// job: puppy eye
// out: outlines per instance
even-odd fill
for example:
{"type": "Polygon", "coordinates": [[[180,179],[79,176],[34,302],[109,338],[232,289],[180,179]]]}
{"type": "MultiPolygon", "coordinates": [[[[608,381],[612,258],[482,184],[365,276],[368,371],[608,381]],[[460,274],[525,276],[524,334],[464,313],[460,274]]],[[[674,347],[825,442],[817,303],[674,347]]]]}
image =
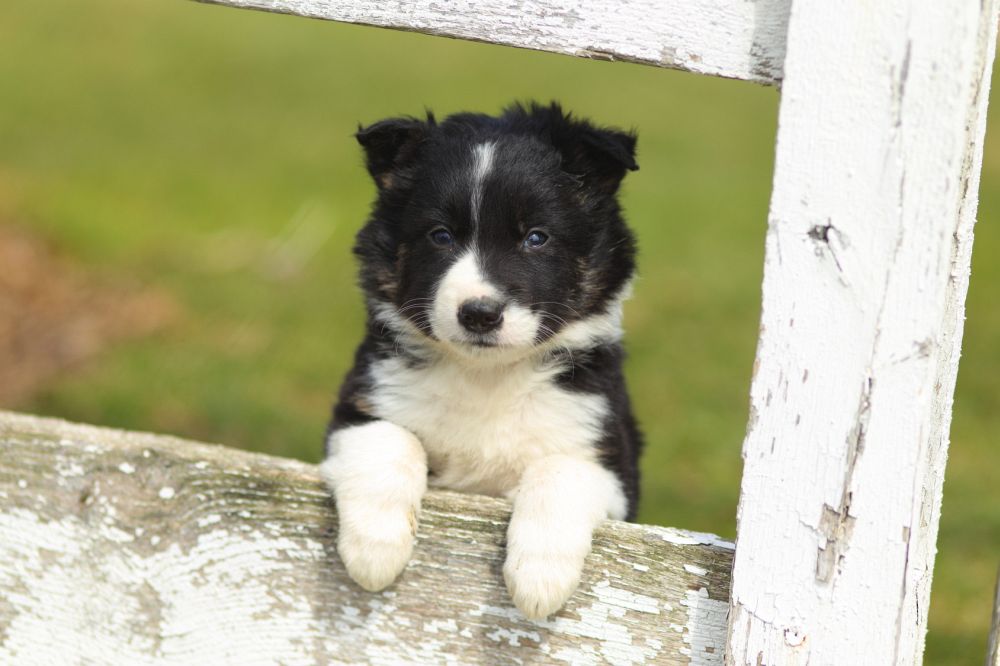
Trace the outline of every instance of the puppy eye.
{"type": "Polygon", "coordinates": [[[545,233],[538,230],[532,230],[525,238],[523,242],[524,247],[532,249],[545,245],[549,238],[545,233]]]}
{"type": "Polygon", "coordinates": [[[430,240],[436,245],[443,247],[448,247],[454,244],[454,238],[451,232],[444,228],[439,227],[431,231],[429,235],[430,240]]]}

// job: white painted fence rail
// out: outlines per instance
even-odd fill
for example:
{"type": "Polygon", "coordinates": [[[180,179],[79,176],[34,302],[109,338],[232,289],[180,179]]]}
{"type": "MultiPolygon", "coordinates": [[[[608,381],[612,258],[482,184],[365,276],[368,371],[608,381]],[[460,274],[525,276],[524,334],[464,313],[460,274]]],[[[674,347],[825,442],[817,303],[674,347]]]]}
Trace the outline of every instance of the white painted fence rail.
{"type": "Polygon", "coordinates": [[[325,0],[200,0],[204,2],[445,36],[606,60],[622,60],[768,84],[781,80],[787,19],[791,0],[325,0]]]}
{"type": "MultiPolygon", "coordinates": [[[[727,665],[918,664],[922,656],[953,396],[961,342],[989,86],[1000,0],[809,2],[802,0],[416,0],[205,0],[221,4],[490,42],[594,58],[624,60],[782,86],[774,189],[768,222],[761,331],[752,390],[725,656],[727,665]]],[[[721,663],[726,547],[669,530],[614,524],[599,532],[585,583],[562,616],[548,625],[528,625],[510,609],[498,580],[503,505],[454,496],[432,495],[415,562],[400,581],[398,596],[364,597],[332,563],[332,510],[310,467],[154,439],[7,417],[6,445],[19,453],[0,457],[0,482],[6,501],[0,517],[0,558],[20,563],[0,569],[0,658],[69,646],[102,656],[135,655],[137,660],[230,657],[249,646],[289,662],[342,654],[373,661],[455,659],[610,661],[721,663]],[[82,580],[100,593],[67,602],[67,591],[82,580]],[[52,495],[61,479],[71,487],[52,495]]]]}
{"type": "Polygon", "coordinates": [[[998,18],[998,0],[937,2],[881,0],[873,3],[794,2],[791,14],[780,111],[775,173],[767,236],[761,331],[751,395],[751,421],[746,440],[731,606],[728,664],[916,664],[922,659],[953,396],[961,344],[989,87],[998,18]]]}
{"type": "Polygon", "coordinates": [[[399,580],[382,593],[367,593],[350,580],[336,554],[336,510],[313,465],[162,436],[118,431],[0,412],[0,664],[294,664],[369,663],[377,664],[722,663],[732,546],[710,535],[608,521],[598,530],[580,588],[561,612],[543,622],[528,622],[511,604],[501,576],[508,504],[486,497],[433,492],[425,498],[414,556],[399,580]]]}

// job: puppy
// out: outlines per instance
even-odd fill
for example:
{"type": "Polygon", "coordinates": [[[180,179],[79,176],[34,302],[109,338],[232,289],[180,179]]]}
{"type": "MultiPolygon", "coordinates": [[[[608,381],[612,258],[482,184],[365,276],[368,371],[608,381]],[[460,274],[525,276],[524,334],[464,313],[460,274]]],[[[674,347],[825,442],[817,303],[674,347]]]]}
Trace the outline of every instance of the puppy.
{"type": "Polygon", "coordinates": [[[357,137],[378,190],[372,213],[355,245],[368,312],[366,335],[342,387],[329,425],[323,475],[335,497],[340,521],[338,550],[350,576],[366,590],[381,590],[396,578],[411,557],[421,500],[427,486],[505,497],[513,502],[503,577],[515,604],[528,618],[543,618],[561,607],[577,586],[595,526],[604,518],[632,519],[637,504],[640,440],[622,375],[621,310],[634,270],[635,240],[622,218],[616,194],[625,172],[636,169],[634,135],[572,118],[556,105],[511,106],[498,117],[467,113],[452,115],[442,122],[395,117],[358,130],[357,137]]]}

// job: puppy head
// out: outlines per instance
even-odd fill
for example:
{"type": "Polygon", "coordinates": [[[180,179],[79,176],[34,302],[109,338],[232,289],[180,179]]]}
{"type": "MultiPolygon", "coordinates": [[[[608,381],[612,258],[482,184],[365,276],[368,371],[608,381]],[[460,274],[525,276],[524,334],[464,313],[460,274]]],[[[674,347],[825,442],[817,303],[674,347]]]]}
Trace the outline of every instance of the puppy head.
{"type": "Polygon", "coordinates": [[[371,218],[359,234],[355,251],[362,261],[361,280],[375,318],[399,331],[403,328],[467,356],[523,352],[552,341],[559,344],[587,329],[599,330],[634,271],[634,238],[622,220],[615,194],[627,170],[636,170],[634,134],[603,128],[573,118],[554,105],[513,106],[497,117],[474,114],[455,114],[439,124],[430,114],[426,119],[400,118],[381,121],[356,133],[378,192],[371,218]]]}

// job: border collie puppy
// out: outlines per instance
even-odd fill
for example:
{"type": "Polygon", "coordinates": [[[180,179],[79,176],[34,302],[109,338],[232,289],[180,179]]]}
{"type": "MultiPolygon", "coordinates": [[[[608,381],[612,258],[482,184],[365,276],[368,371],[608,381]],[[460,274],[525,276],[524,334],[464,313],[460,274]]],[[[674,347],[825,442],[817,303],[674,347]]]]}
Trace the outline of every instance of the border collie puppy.
{"type": "Polygon", "coordinates": [[[623,220],[615,194],[627,170],[635,170],[635,135],[573,119],[555,105],[511,106],[498,117],[463,112],[442,121],[395,117],[358,130],[357,136],[378,191],[372,212],[355,245],[368,312],[366,333],[333,411],[322,472],[335,497],[340,520],[338,550],[350,576],[367,590],[381,590],[395,579],[411,557],[421,500],[427,486],[505,497],[513,502],[503,577],[515,604],[529,618],[542,618],[559,609],[577,587],[595,526],[604,518],[634,518],[638,492],[637,461],[641,445],[622,374],[621,311],[634,270],[635,241],[623,220]]]}

